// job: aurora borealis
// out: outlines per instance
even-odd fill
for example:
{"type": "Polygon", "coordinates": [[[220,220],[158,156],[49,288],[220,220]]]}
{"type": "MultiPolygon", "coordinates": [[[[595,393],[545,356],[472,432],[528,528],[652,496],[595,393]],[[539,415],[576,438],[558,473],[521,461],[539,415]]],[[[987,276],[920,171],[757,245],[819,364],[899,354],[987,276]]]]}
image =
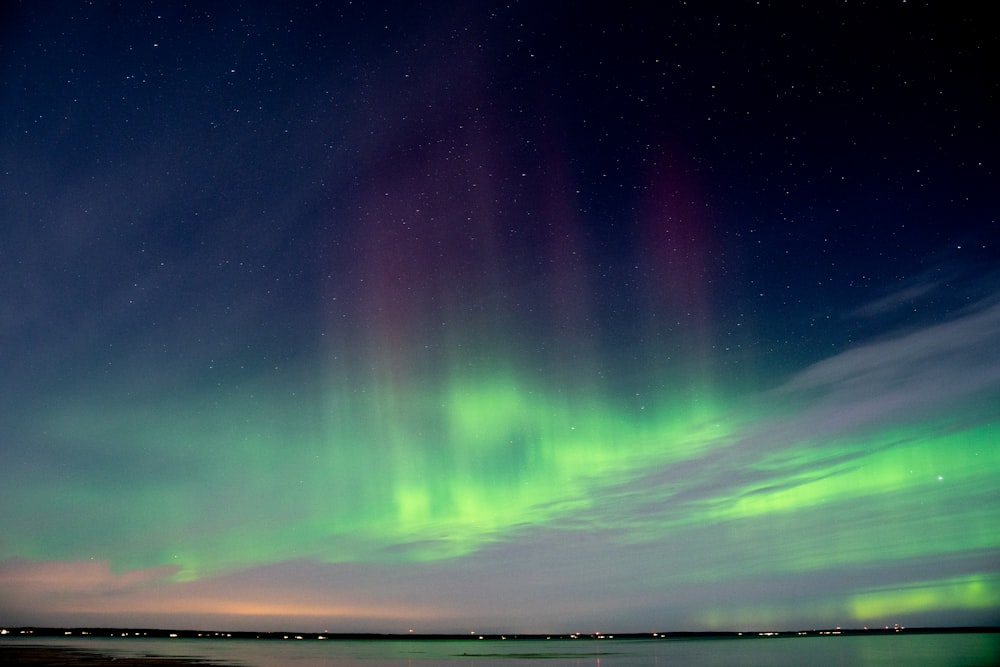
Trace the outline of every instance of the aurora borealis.
{"type": "Polygon", "coordinates": [[[774,3],[703,3],[579,9],[469,2],[444,11],[414,3],[239,3],[235,6],[79,2],[45,8],[18,2],[3,10],[0,169],[0,624],[150,626],[393,632],[567,632],[994,624],[1000,621],[1000,280],[996,239],[997,80],[990,66],[998,41],[978,12],[915,2],[805,7],[774,3]]]}

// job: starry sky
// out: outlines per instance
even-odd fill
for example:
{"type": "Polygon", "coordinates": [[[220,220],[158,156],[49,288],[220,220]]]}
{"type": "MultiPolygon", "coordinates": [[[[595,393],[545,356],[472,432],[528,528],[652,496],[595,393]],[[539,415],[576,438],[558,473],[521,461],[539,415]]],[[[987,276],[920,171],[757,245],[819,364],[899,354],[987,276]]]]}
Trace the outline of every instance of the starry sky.
{"type": "Polygon", "coordinates": [[[0,35],[0,623],[395,632],[578,632],[1000,623],[1000,275],[997,226],[997,33],[979,8],[936,2],[743,2],[581,3],[154,2],[4,2],[0,35]]]}

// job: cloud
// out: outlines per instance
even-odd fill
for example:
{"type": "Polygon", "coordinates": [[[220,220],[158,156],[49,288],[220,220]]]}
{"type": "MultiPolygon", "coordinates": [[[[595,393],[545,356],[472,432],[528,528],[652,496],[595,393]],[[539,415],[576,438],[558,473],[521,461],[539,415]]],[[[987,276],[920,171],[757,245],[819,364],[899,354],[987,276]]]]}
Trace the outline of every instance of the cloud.
{"type": "Polygon", "coordinates": [[[428,589],[418,577],[401,576],[398,571],[376,565],[344,564],[321,564],[305,561],[288,561],[250,568],[193,582],[178,582],[170,579],[176,568],[155,568],[113,573],[104,561],[42,561],[17,558],[0,562],[0,621],[33,624],[92,624],[135,627],[140,625],[165,627],[202,623],[201,627],[249,630],[293,625],[296,629],[326,630],[329,624],[341,630],[370,630],[374,627],[392,627],[401,632],[415,620],[455,622],[460,616],[433,596],[433,586],[442,586],[442,576],[428,589]]]}
{"type": "Polygon", "coordinates": [[[108,597],[143,596],[154,587],[168,581],[178,570],[173,566],[139,569],[116,573],[111,570],[107,561],[99,560],[74,561],[34,560],[19,558],[10,558],[0,562],[0,620],[21,622],[41,622],[51,614],[74,610],[90,611],[102,608],[108,597]]]}
{"type": "Polygon", "coordinates": [[[852,312],[850,316],[867,318],[880,316],[897,310],[915,302],[938,287],[939,281],[931,281],[918,284],[898,290],[886,296],[863,305],[852,312]]]}
{"type": "Polygon", "coordinates": [[[1000,348],[995,344],[1000,338],[1000,304],[994,299],[966,312],[956,319],[853,348],[808,367],[771,394],[773,399],[783,401],[811,400],[812,405],[798,418],[804,434],[835,436],[851,430],[892,420],[924,418],[983,392],[1000,388],[1000,348]]]}
{"type": "MultiPolygon", "coordinates": [[[[997,541],[983,538],[996,515],[996,503],[990,499],[994,483],[989,445],[994,437],[1000,379],[1000,304],[994,299],[976,305],[949,321],[901,333],[852,348],[807,367],[775,389],[750,397],[740,414],[729,414],[725,437],[712,442],[691,459],[651,464],[635,478],[605,489],[585,512],[592,526],[614,527],[624,533],[619,539],[633,544],[659,544],[665,534],[709,548],[721,533],[737,530],[747,539],[720,542],[719,549],[737,547],[757,554],[756,565],[763,573],[773,568],[821,571],[838,562],[860,568],[881,558],[891,562],[925,549],[930,564],[968,549],[994,549],[997,541]],[[780,536],[786,546],[772,551],[780,536]],[[891,523],[871,518],[892,515],[891,523]]],[[[683,578],[709,568],[710,559],[681,550],[671,557],[683,578]]],[[[713,576],[724,576],[723,565],[713,576]]]]}
{"type": "Polygon", "coordinates": [[[179,569],[174,566],[165,566],[132,570],[120,573],[112,572],[107,561],[100,560],[78,561],[46,561],[12,558],[0,562],[0,586],[5,590],[15,591],[30,588],[33,594],[43,595],[86,594],[102,594],[132,590],[171,578],[179,569]]]}

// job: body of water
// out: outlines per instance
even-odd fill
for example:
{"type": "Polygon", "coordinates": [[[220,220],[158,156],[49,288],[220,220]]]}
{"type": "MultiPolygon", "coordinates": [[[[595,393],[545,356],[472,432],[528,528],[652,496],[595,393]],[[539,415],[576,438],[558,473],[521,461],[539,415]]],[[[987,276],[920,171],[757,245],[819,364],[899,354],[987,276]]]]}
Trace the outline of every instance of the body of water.
{"type": "Polygon", "coordinates": [[[167,639],[82,637],[52,638],[5,638],[2,643],[69,647],[118,656],[155,656],[197,658],[224,664],[251,667],[373,667],[377,665],[389,667],[443,665],[475,667],[585,666],[602,667],[633,667],[658,665],[683,665],[693,667],[810,665],[815,667],[836,666],[860,667],[893,665],[920,666],[979,667],[1000,664],[1000,633],[947,634],[727,639],[485,640],[325,640],[167,639]]]}

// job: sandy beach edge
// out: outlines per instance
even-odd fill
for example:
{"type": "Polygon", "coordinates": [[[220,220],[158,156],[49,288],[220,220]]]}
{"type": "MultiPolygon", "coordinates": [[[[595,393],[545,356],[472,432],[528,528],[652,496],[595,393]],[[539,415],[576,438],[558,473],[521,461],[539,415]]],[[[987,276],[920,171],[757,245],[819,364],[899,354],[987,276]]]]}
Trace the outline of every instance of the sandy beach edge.
{"type": "Polygon", "coordinates": [[[220,663],[213,663],[205,660],[151,656],[115,656],[74,648],[33,645],[0,645],[0,663],[6,667],[20,666],[79,667],[96,667],[100,666],[133,667],[220,667],[220,663]]]}

